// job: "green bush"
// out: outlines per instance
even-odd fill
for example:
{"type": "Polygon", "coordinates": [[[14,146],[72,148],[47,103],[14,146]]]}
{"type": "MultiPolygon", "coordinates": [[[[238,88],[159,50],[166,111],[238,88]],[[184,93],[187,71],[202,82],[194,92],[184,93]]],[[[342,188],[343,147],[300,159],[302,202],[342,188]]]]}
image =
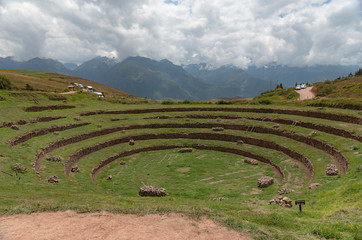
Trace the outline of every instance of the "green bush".
{"type": "Polygon", "coordinates": [[[33,90],[33,87],[29,84],[28,83],[25,85],[25,89],[28,90],[33,90]]]}
{"type": "Polygon", "coordinates": [[[0,75],[0,89],[11,89],[11,82],[4,76],[0,75]]]}
{"type": "Polygon", "coordinates": [[[259,104],[268,105],[272,103],[270,100],[264,99],[262,100],[261,100],[258,102],[259,104]]]}

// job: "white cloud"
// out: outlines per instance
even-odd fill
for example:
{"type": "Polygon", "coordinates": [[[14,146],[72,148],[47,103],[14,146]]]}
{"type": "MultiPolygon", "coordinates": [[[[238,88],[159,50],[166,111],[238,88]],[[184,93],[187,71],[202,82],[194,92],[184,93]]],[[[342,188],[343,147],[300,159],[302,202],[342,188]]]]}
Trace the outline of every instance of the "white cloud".
{"type": "Polygon", "coordinates": [[[37,0],[1,0],[0,5],[0,56],[5,57],[11,55],[26,59],[38,56],[53,58],[68,62],[82,62],[98,55],[122,58],[139,55],[160,60],[166,58],[178,64],[205,62],[218,66],[231,63],[243,67],[253,64],[260,66],[272,62],[296,66],[301,65],[328,64],[356,64],[362,66],[362,7],[358,0],[334,0],[330,1],[320,0],[279,0],[275,1],[263,0],[217,0],[213,1],[199,0],[184,0],[174,1],[154,0],[112,1],[90,0],[43,1],[37,0]]]}

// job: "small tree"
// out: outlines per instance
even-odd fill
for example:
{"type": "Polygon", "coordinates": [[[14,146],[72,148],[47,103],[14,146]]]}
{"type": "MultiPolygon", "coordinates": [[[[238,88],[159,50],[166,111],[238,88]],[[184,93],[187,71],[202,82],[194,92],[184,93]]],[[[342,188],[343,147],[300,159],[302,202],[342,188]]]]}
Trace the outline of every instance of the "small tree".
{"type": "Polygon", "coordinates": [[[25,85],[25,89],[28,90],[33,90],[33,87],[29,84],[28,83],[25,85]]]}
{"type": "Polygon", "coordinates": [[[355,74],[355,76],[361,76],[362,74],[362,69],[360,68],[355,74]]]}
{"type": "Polygon", "coordinates": [[[0,75],[0,89],[11,89],[11,82],[4,76],[0,75]]]}
{"type": "Polygon", "coordinates": [[[282,83],[280,83],[279,87],[282,89],[284,89],[282,83]]]}

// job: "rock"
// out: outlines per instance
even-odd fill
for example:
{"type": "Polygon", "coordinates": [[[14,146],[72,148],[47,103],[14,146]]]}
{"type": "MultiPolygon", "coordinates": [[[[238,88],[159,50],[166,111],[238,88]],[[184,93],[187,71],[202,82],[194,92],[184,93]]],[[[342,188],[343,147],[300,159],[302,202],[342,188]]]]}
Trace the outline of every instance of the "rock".
{"type": "Polygon", "coordinates": [[[81,117],[77,116],[73,118],[75,121],[81,121],[81,117]]]}
{"type": "Polygon", "coordinates": [[[328,164],[326,168],[326,175],[331,176],[333,176],[338,175],[338,167],[337,169],[336,165],[332,164],[328,164]]]}
{"type": "Polygon", "coordinates": [[[190,118],[186,118],[185,121],[190,121],[190,118]]]}
{"type": "Polygon", "coordinates": [[[78,166],[77,165],[71,168],[71,172],[80,172],[80,170],[78,166]]]}
{"type": "Polygon", "coordinates": [[[295,168],[299,168],[299,165],[296,163],[294,163],[292,167],[295,168]]]}
{"type": "Polygon", "coordinates": [[[121,133],[125,133],[126,131],[125,130],[121,130],[121,133]]]}
{"type": "Polygon", "coordinates": [[[318,134],[318,132],[314,131],[311,133],[311,136],[317,136],[318,134]]]}
{"type": "Polygon", "coordinates": [[[293,192],[294,192],[294,190],[286,188],[281,188],[283,189],[278,190],[278,194],[281,195],[287,194],[293,192]]]}
{"type": "Polygon", "coordinates": [[[263,188],[267,187],[273,184],[274,183],[274,179],[272,177],[266,176],[264,176],[260,178],[257,183],[258,187],[263,188]]]}
{"type": "Polygon", "coordinates": [[[279,124],[276,124],[271,127],[275,129],[280,128],[280,125],[279,124]]]}
{"type": "Polygon", "coordinates": [[[33,124],[38,122],[38,120],[34,119],[29,122],[33,124]]]}
{"type": "Polygon", "coordinates": [[[216,197],[211,200],[215,201],[219,201],[228,200],[228,198],[224,197],[216,197]]]}
{"type": "Polygon", "coordinates": [[[110,175],[106,177],[106,180],[112,180],[113,176],[111,175],[110,175]]]}
{"type": "Polygon", "coordinates": [[[269,201],[270,206],[272,204],[276,204],[284,207],[291,208],[292,208],[292,203],[291,199],[290,199],[286,197],[277,197],[269,201]]]}
{"type": "Polygon", "coordinates": [[[19,130],[20,129],[17,125],[13,125],[12,124],[11,129],[15,130],[19,130]]]}
{"type": "Polygon", "coordinates": [[[129,140],[129,145],[131,145],[131,146],[135,144],[135,141],[132,139],[129,140]]]}
{"type": "Polygon", "coordinates": [[[56,135],[59,135],[60,133],[57,131],[52,134],[56,135]]]}
{"type": "Polygon", "coordinates": [[[167,194],[165,189],[160,187],[146,186],[139,188],[139,195],[142,196],[154,196],[159,197],[166,196],[167,194]]]}
{"type": "Polygon", "coordinates": [[[350,148],[349,149],[353,151],[354,150],[358,150],[358,147],[356,146],[350,146],[350,148]]]}
{"type": "Polygon", "coordinates": [[[237,140],[237,145],[240,145],[244,144],[243,140],[237,140]]]}
{"type": "Polygon", "coordinates": [[[313,189],[322,185],[319,183],[313,183],[311,184],[310,185],[308,188],[310,189],[313,189]]]}
{"type": "Polygon", "coordinates": [[[194,150],[191,148],[182,148],[177,151],[180,153],[192,152],[194,150]]]}
{"type": "Polygon", "coordinates": [[[61,162],[63,160],[61,156],[50,156],[52,157],[47,157],[46,159],[47,161],[56,162],[61,162]]]}
{"type": "Polygon", "coordinates": [[[102,128],[102,125],[100,124],[97,125],[98,128],[102,128]]]}
{"type": "Polygon", "coordinates": [[[224,131],[224,128],[222,127],[212,127],[212,130],[215,131],[224,131]]]}
{"type": "Polygon", "coordinates": [[[246,157],[244,160],[244,162],[252,165],[258,165],[258,161],[257,160],[246,157]]]}
{"type": "Polygon", "coordinates": [[[55,176],[52,176],[47,179],[49,183],[59,183],[60,179],[58,177],[54,175],[55,176]]]}
{"type": "Polygon", "coordinates": [[[20,125],[24,125],[28,122],[25,120],[20,120],[16,122],[18,123],[16,124],[20,125]]]}
{"type": "Polygon", "coordinates": [[[26,172],[27,168],[23,165],[19,163],[17,163],[13,165],[12,169],[17,172],[23,173],[26,172]]]}
{"type": "Polygon", "coordinates": [[[121,160],[120,165],[125,165],[126,164],[123,160],[122,162],[121,160]]]}

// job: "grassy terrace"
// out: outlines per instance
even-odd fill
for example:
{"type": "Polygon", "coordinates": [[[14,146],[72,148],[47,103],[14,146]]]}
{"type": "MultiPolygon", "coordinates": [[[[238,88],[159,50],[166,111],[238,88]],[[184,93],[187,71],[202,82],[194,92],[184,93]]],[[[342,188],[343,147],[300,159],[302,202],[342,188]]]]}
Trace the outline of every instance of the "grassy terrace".
{"type": "Polygon", "coordinates": [[[171,104],[143,103],[132,98],[126,105],[114,100],[100,99],[84,93],[66,95],[67,102],[48,100],[51,93],[0,91],[0,96],[6,99],[0,102],[0,124],[11,121],[19,126],[19,131],[6,126],[0,128],[0,214],[28,213],[39,211],[57,211],[70,209],[80,212],[100,211],[104,210],[117,213],[135,213],[139,214],[181,212],[195,218],[205,215],[233,229],[247,232],[256,239],[362,239],[362,200],[362,169],[362,144],[360,140],[334,134],[329,131],[321,131],[296,124],[286,124],[269,121],[258,121],[251,118],[283,119],[323,125],[345,130],[358,136],[362,134],[362,124],[289,114],[244,112],[234,112],[233,108],[254,108],[307,111],[352,116],[362,120],[361,111],[325,107],[321,110],[311,106],[297,106],[291,103],[282,105],[238,104],[228,105],[206,104],[171,104]],[[120,138],[133,138],[142,134],[166,134],[224,134],[241,138],[252,138],[273,142],[299,153],[310,160],[314,169],[314,175],[309,182],[307,172],[302,163],[280,151],[248,143],[240,144],[221,140],[176,138],[170,139],[135,140],[135,146],[130,146],[127,141],[94,151],[78,159],[79,172],[66,175],[64,166],[70,156],[82,149],[120,138]],[[326,164],[335,164],[335,158],[325,151],[299,141],[269,133],[258,133],[251,128],[246,130],[225,129],[216,133],[210,128],[149,128],[127,129],[129,125],[164,124],[182,124],[245,125],[277,130],[312,138],[329,144],[339,151],[349,162],[347,173],[329,177],[325,174],[326,164]],[[62,156],[63,162],[41,161],[38,176],[32,167],[36,155],[50,143],[84,134],[116,127],[126,128],[126,132],[116,131],[85,139],[56,148],[46,156],[62,156]],[[155,146],[171,146],[175,145],[195,147],[192,153],[179,153],[177,148],[142,153],[117,159],[103,167],[95,176],[93,182],[90,176],[92,169],[111,156],[130,150],[155,146]],[[257,165],[246,164],[242,155],[196,148],[200,146],[215,146],[240,150],[261,156],[280,167],[284,176],[283,181],[270,165],[261,162],[257,165]],[[228,108],[228,111],[182,111],[121,114],[100,114],[81,116],[84,112],[95,111],[170,108],[200,108],[228,108]],[[37,130],[57,126],[86,122],[90,124],[62,131],[57,135],[51,133],[34,137],[11,148],[7,143],[18,136],[37,130]],[[294,200],[307,200],[301,214],[296,206],[290,209],[268,204],[278,193],[280,188],[289,188],[295,191],[284,196],[294,200]],[[167,188],[168,196],[163,198],[138,197],[138,188],[145,184],[167,188]],[[71,105],[76,108],[57,110],[48,110],[37,112],[25,112],[26,106],[71,105]],[[257,188],[257,180],[263,176],[272,176],[277,182],[266,188],[257,188]],[[29,121],[46,116],[64,116],[54,121],[33,123],[29,121]],[[27,167],[26,173],[17,173],[11,169],[17,162],[27,167]],[[54,175],[60,177],[60,183],[47,183],[47,178],[54,175]],[[310,183],[321,183],[316,189],[308,189],[310,183]],[[20,120],[27,120],[25,125],[16,124],[20,120]],[[224,201],[212,200],[219,197],[225,197],[224,201]],[[40,105],[34,105],[34,97],[39,101],[40,105]],[[105,180],[111,174],[113,180],[105,180]],[[227,119],[230,115],[238,118],[227,119]],[[80,116],[80,121],[73,120],[80,116]]]}

